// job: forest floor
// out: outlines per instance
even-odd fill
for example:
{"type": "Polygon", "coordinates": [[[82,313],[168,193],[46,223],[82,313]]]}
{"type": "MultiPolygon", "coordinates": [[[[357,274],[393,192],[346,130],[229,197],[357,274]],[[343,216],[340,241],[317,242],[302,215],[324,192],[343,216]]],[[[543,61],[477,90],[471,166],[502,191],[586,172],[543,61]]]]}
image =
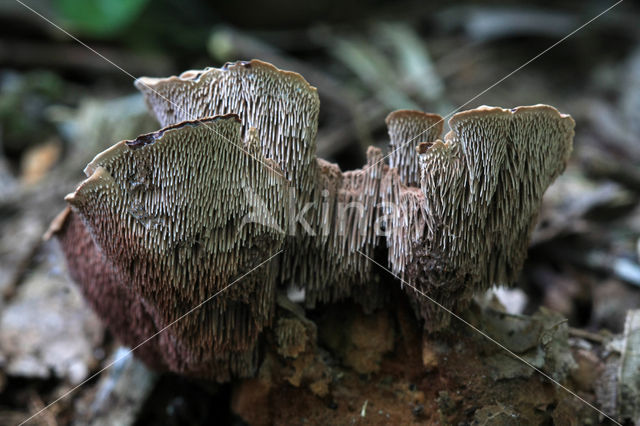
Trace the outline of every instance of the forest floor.
{"type": "MultiPolygon", "coordinates": [[[[0,424],[18,424],[62,396],[66,396],[31,421],[37,424],[207,424],[214,421],[231,424],[473,424],[605,424],[610,421],[586,402],[626,424],[640,420],[640,405],[625,400],[623,369],[637,360],[640,299],[640,27],[640,11],[636,4],[621,4],[548,51],[550,47],[609,6],[600,2],[586,2],[575,11],[559,3],[545,8],[434,4],[428,11],[411,2],[394,7],[375,4],[352,25],[336,20],[294,26],[296,15],[276,27],[248,28],[237,24],[242,13],[232,8],[206,22],[191,15],[176,17],[195,24],[173,39],[172,26],[152,26],[149,20],[171,20],[175,5],[167,0],[168,8],[140,15],[135,23],[151,33],[134,43],[135,26],[103,39],[90,34],[78,36],[130,73],[163,76],[206,66],[219,66],[228,60],[258,58],[301,73],[319,92],[321,100],[318,156],[338,163],[344,171],[363,166],[367,145],[388,146],[384,118],[393,109],[410,108],[448,115],[484,104],[506,107],[544,103],[572,116],[576,123],[574,151],[566,171],[548,190],[520,280],[510,289],[500,289],[478,300],[462,317],[577,394],[578,399],[457,320],[437,335],[427,335],[399,294],[393,307],[365,315],[357,305],[322,306],[305,312],[283,301],[278,308],[303,330],[294,353],[276,343],[281,323],[270,328],[257,378],[217,384],[151,372],[130,356],[83,383],[125,351],[101,325],[69,278],[57,242],[41,238],[94,155],[115,142],[157,129],[129,77],[19,5],[0,10],[0,145],[0,424]]],[[[379,279],[394,280],[382,271],[379,279]]]]}

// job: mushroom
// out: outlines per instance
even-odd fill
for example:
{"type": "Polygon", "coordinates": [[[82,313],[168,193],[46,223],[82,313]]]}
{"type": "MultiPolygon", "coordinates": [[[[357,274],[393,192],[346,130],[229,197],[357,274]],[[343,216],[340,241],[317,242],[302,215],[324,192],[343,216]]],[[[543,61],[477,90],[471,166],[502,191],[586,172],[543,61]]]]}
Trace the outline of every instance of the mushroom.
{"type": "Polygon", "coordinates": [[[409,186],[419,186],[420,180],[420,166],[415,150],[417,143],[411,143],[418,139],[422,141],[435,141],[442,134],[444,119],[438,115],[412,110],[398,110],[389,114],[386,119],[390,142],[389,164],[391,168],[397,168],[402,183],[409,186]]]}
{"type": "MultiPolygon", "coordinates": [[[[111,331],[126,345],[134,347],[157,332],[157,328],[142,299],[118,280],[114,266],[102,253],[100,249],[94,242],[90,234],[79,216],[68,206],[57,217],[50,226],[49,233],[53,233],[58,237],[68,264],[68,269],[73,280],[79,284],[85,298],[111,331]]],[[[151,367],[161,370],[167,369],[158,340],[152,339],[136,351],[136,355],[151,367]]]]}
{"type": "MultiPolygon", "coordinates": [[[[314,157],[319,103],[316,90],[300,76],[254,59],[163,79],[142,78],[135,82],[164,129],[119,143],[100,154],[84,169],[87,177],[67,199],[69,205],[49,230],[60,239],[73,278],[110,328],[125,344],[135,347],[155,332],[159,334],[139,349],[138,354],[155,368],[222,381],[255,373],[260,335],[274,323],[276,290],[293,284],[305,290],[307,306],[353,298],[369,311],[386,303],[392,287],[374,278],[371,258],[381,246],[387,248],[389,268],[409,283],[452,309],[466,306],[472,295],[496,283],[512,283],[523,263],[529,237],[544,190],[565,167],[571,147],[574,120],[547,106],[522,107],[512,110],[485,107],[455,115],[450,121],[451,131],[441,142],[442,117],[415,111],[396,111],[387,118],[392,149],[388,166],[380,148],[369,148],[364,168],[343,173],[338,166],[314,157]],[[260,273],[251,273],[261,262],[284,249],[280,258],[262,265],[260,273]],[[410,148],[417,133],[423,135],[417,152],[410,148]]],[[[429,330],[445,326],[447,318],[407,287],[406,291],[429,330]]]]}
{"type": "Polygon", "coordinates": [[[189,120],[232,113],[238,115],[245,130],[255,127],[263,156],[272,159],[282,167],[282,172],[298,191],[300,207],[306,203],[315,182],[315,164],[317,123],[319,111],[319,98],[316,89],[308,84],[300,74],[280,70],[270,64],[257,60],[228,63],[221,68],[209,68],[199,71],[192,70],[170,78],[151,78],[143,77],[136,80],[135,86],[144,94],[148,107],[163,127],[189,120]]]}
{"type": "Polygon", "coordinates": [[[383,286],[372,282],[371,275],[373,265],[363,254],[371,257],[379,239],[375,227],[381,179],[385,167],[380,149],[369,147],[367,154],[368,163],[365,168],[352,171],[341,172],[338,166],[318,160],[318,179],[313,196],[315,208],[309,210],[309,217],[314,226],[313,234],[303,233],[295,251],[286,252],[282,274],[283,282],[302,287],[305,291],[307,307],[313,308],[317,303],[331,303],[347,298],[353,298],[369,311],[381,306],[385,299],[383,286]]]}
{"type": "MultiPolygon", "coordinates": [[[[271,159],[249,157],[239,146],[250,148],[252,131],[244,142],[241,138],[241,125],[236,115],[225,115],[166,127],[160,131],[116,144],[96,157],[85,169],[88,178],[66,199],[85,227],[106,264],[101,266],[106,280],[119,282],[123,292],[129,292],[139,302],[132,302],[150,321],[130,324],[122,330],[116,329],[127,343],[149,328],[161,329],[173,324],[157,337],[164,363],[173,371],[195,375],[211,373],[213,378],[225,380],[231,375],[247,375],[253,371],[257,336],[265,325],[270,324],[273,313],[277,271],[276,264],[266,264],[260,274],[248,275],[241,286],[229,288],[223,297],[213,299],[195,313],[175,322],[191,308],[225,287],[231,281],[252,268],[282,245],[285,236],[279,231],[287,211],[286,184],[271,159]],[[254,204],[252,197],[264,200],[276,223],[242,223],[254,204]],[[272,163],[270,169],[261,163],[272,163]]],[[[81,272],[89,266],[73,264],[82,261],[73,251],[73,232],[81,233],[73,223],[58,230],[70,261],[70,267],[91,299],[97,290],[90,274],[81,272]]],[[[107,316],[124,313],[112,310],[107,316]]]]}
{"type": "MultiPolygon", "coordinates": [[[[418,145],[421,169],[420,187],[424,196],[423,208],[426,212],[425,232],[421,240],[414,240],[410,255],[402,259],[410,262],[396,266],[393,259],[389,259],[395,270],[403,269],[410,283],[449,307],[463,307],[474,293],[480,292],[495,284],[509,284],[515,281],[525,259],[529,240],[539,209],[544,191],[565,168],[572,148],[574,121],[570,116],[561,114],[550,106],[538,105],[511,109],[483,107],[454,115],[449,122],[451,130],[442,141],[418,145]]],[[[429,327],[440,327],[447,323],[448,315],[432,304],[425,304],[422,296],[417,295],[421,313],[429,327]],[[434,315],[444,319],[444,323],[433,319],[434,315]]]]}

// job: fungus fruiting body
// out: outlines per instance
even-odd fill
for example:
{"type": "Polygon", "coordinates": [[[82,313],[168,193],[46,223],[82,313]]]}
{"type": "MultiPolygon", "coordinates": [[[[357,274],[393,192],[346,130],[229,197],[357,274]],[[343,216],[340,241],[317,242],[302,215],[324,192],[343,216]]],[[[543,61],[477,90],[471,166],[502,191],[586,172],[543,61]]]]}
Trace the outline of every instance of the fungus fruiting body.
{"type": "MultiPolygon", "coordinates": [[[[373,265],[368,258],[386,250],[388,267],[397,275],[450,308],[464,307],[472,295],[494,284],[513,282],[525,259],[527,244],[544,191],[565,167],[572,145],[574,120],[551,107],[540,105],[509,110],[485,107],[453,115],[449,123],[451,131],[441,140],[443,118],[415,111],[396,111],[387,118],[391,148],[388,165],[381,149],[370,147],[364,168],[342,172],[338,166],[315,157],[319,102],[316,90],[300,76],[254,59],[163,79],[140,78],[136,84],[164,129],[117,144],[100,154],[84,169],[87,177],[67,199],[70,207],[53,223],[51,230],[61,241],[72,276],[109,327],[124,343],[134,346],[161,329],[138,353],[153,367],[221,381],[254,374],[259,356],[258,345],[263,330],[273,325],[277,291],[292,285],[304,289],[308,307],[352,297],[369,311],[385,303],[390,286],[372,279],[373,265]],[[188,316],[183,314],[213,295],[217,296],[188,316]],[[279,256],[251,273],[262,261],[281,251],[279,256]]],[[[441,328],[449,320],[432,303],[405,286],[411,302],[428,329],[441,328]]]]}

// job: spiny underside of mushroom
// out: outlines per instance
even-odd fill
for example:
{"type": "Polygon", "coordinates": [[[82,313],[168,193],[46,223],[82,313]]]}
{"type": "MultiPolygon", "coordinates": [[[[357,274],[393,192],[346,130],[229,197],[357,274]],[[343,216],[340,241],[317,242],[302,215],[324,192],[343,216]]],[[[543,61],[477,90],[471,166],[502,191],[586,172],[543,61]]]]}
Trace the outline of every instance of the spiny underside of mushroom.
{"type": "Polygon", "coordinates": [[[364,168],[348,172],[315,156],[319,101],[317,92],[299,75],[253,59],[163,79],[142,78],[136,81],[150,109],[164,128],[131,141],[121,141],[100,154],[84,169],[87,177],[67,199],[69,206],[53,223],[50,231],[59,238],[72,276],[99,315],[122,342],[133,347],[158,333],[135,352],[154,368],[222,381],[254,375],[259,359],[259,340],[265,329],[274,324],[276,293],[292,285],[304,289],[307,307],[352,298],[370,311],[389,301],[390,286],[401,285],[428,329],[435,330],[447,325],[449,317],[419,291],[452,309],[464,308],[473,295],[495,284],[513,284],[525,258],[528,241],[545,190],[564,169],[571,151],[574,121],[551,107],[542,105],[509,109],[484,107],[454,115],[449,122],[451,131],[442,138],[443,119],[436,115],[404,110],[391,113],[387,119],[390,139],[389,163],[379,148],[369,148],[364,168]],[[387,266],[406,283],[375,280],[371,258],[382,252],[387,254],[387,266]]]}

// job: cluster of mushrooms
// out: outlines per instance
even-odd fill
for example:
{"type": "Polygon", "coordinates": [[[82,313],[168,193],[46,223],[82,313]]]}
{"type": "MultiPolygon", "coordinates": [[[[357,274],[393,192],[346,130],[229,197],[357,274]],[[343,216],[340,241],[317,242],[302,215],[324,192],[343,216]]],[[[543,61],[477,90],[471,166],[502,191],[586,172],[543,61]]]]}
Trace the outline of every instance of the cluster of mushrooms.
{"type": "Polygon", "coordinates": [[[138,348],[135,353],[154,368],[221,381],[253,375],[259,362],[259,342],[264,329],[274,323],[277,292],[293,286],[304,290],[307,307],[351,298],[370,311],[388,303],[390,286],[401,286],[428,330],[445,327],[450,317],[420,292],[453,310],[465,308],[472,296],[495,285],[514,282],[525,258],[528,242],[545,189],[566,167],[572,145],[574,121],[550,106],[538,105],[511,109],[484,107],[455,114],[449,122],[451,131],[442,138],[442,117],[406,109],[391,113],[387,119],[391,147],[387,158],[380,149],[370,147],[364,168],[343,173],[338,166],[315,157],[319,106],[318,92],[298,74],[280,70],[256,59],[160,79],[143,77],[135,82],[163,129],[114,146],[97,155],[85,170],[87,177],[66,199],[69,205],[55,220],[50,230],[61,242],[71,275],[95,310],[121,342],[134,347],[162,329],[158,335],[138,348]],[[372,257],[381,261],[402,280],[374,280],[372,257]],[[183,316],[209,297],[208,303],[183,316]]]}

